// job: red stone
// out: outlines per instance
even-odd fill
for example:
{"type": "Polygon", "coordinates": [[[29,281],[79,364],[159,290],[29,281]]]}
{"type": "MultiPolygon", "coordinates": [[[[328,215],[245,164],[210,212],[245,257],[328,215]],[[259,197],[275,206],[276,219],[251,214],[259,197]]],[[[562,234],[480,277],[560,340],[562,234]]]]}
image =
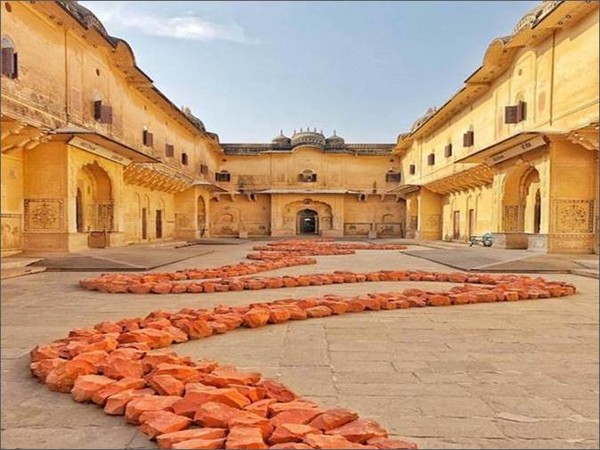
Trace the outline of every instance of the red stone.
{"type": "Polygon", "coordinates": [[[330,409],[324,412],[309,422],[309,425],[320,430],[331,430],[342,426],[359,418],[357,413],[346,409],[337,408],[335,409],[330,409]]]}
{"type": "Polygon", "coordinates": [[[148,411],[140,414],[139,421],[141,424],[138,428],[151,439],[163,434],[175,432],[183,430],[189,427],[192,421],[189,418],[177,415],[167,411],[148,411]]]}
{"type": "Polygon", "coordinates": [[[286,424],[307,424],[317,416],[323,412],[320,408],[314,408],[308,409],[298,409],[288,410],[280,413],[276,415],[270,419],[272,427],[277,427],[286,424]]]}
{"type": "Polygon", "coordinates": [[[228,387],[233,384],[238,385],[253,385],[259,382],[262,377],[260,373],[250,372],[238,372],[234,370],[221,368],[217,368],[210,373],[206,375],[203,380],[203,383],[217,387],[228,387]]]}
{"type": "Polygon", "coordinates": [[[50,371],[46,377],[45,382],[49,389],[55,391],[68,393],[73,388],[75,381],[79,376],[93,374],[97,373],[97,370],[92,363],[85,361],[69,361],[64,364],[60,364],[50,371]]]}
{"type": "Polygon", "coordinates": [[[309,318],[318,318],[330,316],[332,314],[332,310],[329,307],[325,306],[313,306],[315,307],[308,308],[307,307],[306,312],[309,318]]]}
{"type": "MultiPolygon", "coordinates": [[[[226,433],[226,430],[221,428],[194,428],[181,431],[167,433],[160,435],[156,438],[159,448],[172,448],[174,444],[185,441],[194,440],[201,440],[210,441],[219,440],[225,437],[226,433]]],[[[223,448],[221,447],[203,447],[206,448],[223,448]]],[[[190,448],[199,448],[197,447],[187,447],[190,448]]]]}
{"type": "Polygon", "coordinates": [[[260,428],[242,427],[233,427],[228,434],[225,449],[266,449],[269,447],[265,444],[260,428]]]}
{"type": "Polygon", "coordinates": [[[250,328],[254,328],[263,326],[267,324],[270,318],[271,314],[268,308],[253,308],[242,316],[243,321],[244,325],[250,328]]]}
{"type": "Polygon", "coordinates": [[[332,436],[320,434],[316,434],[312,433],[314,434],[309,434],[304,437],[304,442],[313,448],[320,449],[347,449],[366,448],[359,444],[354,443],[340,436],[332,436]]]}
{"type": "Polygon", "coordinates": [[[103,366],[102,370],[105,376],[116,379],[131,378],[141,378],[144,374],[143,366],[141,361],[137,359],[133,360],[121,357],[117,358],[109,358],[103,366]]]}
{"type": "Polygon", "coordinates": [[[278,323],[282,323],[290,320],[291,316],[291,312],[286,308],[277,307],[271,307],[270,312],[269,323],[277,324],[278,323]]]}
{"type": "Polygon", "coordinates": [[[172,448],[177,449],[224,449],[225,439],[192,439],[190,440],[183,441],[173,444],[172,448]]]}
{"type": "Polygon", "coordinates": [[[364,443],[373,438],[377,437],[388,438],[388,433],[379,424],[370,420],[359,419],[337,428],[326,431],[326,434],[344,437],[346,439],[353,442],[364,443]]]}
{"type": "Polygon", "coordinates": [[[182,396],[184,392],[185,388],[183,382],[177,379],[170,375],[155,375],[150,378],[148,382],[149,386],[155,390],[159,395],[168,396],[182,396]]]}
{"type": "Polygon", "coordinates": [[[188,335],[189,339],[198,339],[210,336],[213,334],[213,328],[204,320],[200,320],[181,319],[173,321],[174,326],[175,326],[183,331],[188,335]]]}
{"type": "Polygon", "coordinates": [[[111,415],[124,415],[126,406],[133,400],[141,397],[152,396],[154,395],[154,391],[148,387],[144,389],[128,389],[112,395],[107,399],[104,408],[104,413],[111,415]]]}
{"type": "Polygon", "coordinates": [[[298,397],[297,395],[280,382],[274,380],[268,379],[263,379],[258,385],[266,390],[266,398],[272,398],[280,402],[290,402],[298,397]]]}
{"type": "Polygon", "coordinates": [[[115,380],[101,375],[84,375],[78,377],[75,381],[73,389],[71,391],[72,396],[75,401],[83,403],[91,401],[92,398],[95,393],[102,388],[115,382],[115,380]]]}
{"type": "Polygon", "coordinates": [[[125,409],[125,415],[128,423],[138,424],[141,414],[147,411],[159,411],[161,410],[172,411],[172,405],[176,402],[181,399],[181,397],[175,396],[143,396],[134,399],[128,403],[125,409]]]}
{"type": "Polygon", "coordinates": [[[146,383],[144,379],[140,378],[124,378],[100,389],[93,394],[92,399],[93,402],[101,406],[105,404],[106,400],[111,396],[123,391],[142,389],[146,387],[146,383]]]}
{"type": "Polygon", "coordinates": [[[54,358],[52,359],[44,359],[34,362],[30,363],[30,369],[33,375],[37,377],[44,383],[49,373],[60,366],[66,364],[69,360],[58,358],[54,358]]]}
{"type": "Polygon", "coordinates": [[[269,447],[271,449],[312,449],[313,447],[303,443],[289,442],[288,443],[276,444],[269,447]]]}
{"type": "Polygon", "coordinates": [[[277,401],[274,399],[265,399],[254,402],[244,408],[245,410],[253,413],[258,415],[262,417],[268,417],[268,409],[270,405],[277,401]]]}
{"type": "Polygon", "coordinates": [[[313,427],[308,425],[300,424],[287,423],[281,425],[276,428],[269,439],[269,443],[274,444],[290,442],[301,442],[305,435],[311,433],[318,433],[319,431],[313,427]]]}

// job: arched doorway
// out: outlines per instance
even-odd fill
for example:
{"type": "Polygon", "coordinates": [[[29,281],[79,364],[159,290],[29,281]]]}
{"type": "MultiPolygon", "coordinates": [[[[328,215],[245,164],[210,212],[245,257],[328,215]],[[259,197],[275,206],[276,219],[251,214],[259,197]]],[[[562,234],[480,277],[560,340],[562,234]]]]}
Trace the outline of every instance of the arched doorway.
{"type": "Polygon", "coordinates": [[[206,206],[204,198],[201,194],[197,200],[197,226],[200,231],[200,238],[204,237],[206,230],[206,206]]]}
{"type": "Polygon", "coordinates": [[[113,209],[112,184],[107,172],[96,163],[83,166],[79,171],[77,176],[76,199],[75,205],[76,209],[75,219],[77,232],[100,231],[113,231],[113,209]]]}
{"type": "Polygon", "coordinates": [[[76,228],[78,233],[83,233],[85,230],[83,222],[83,196],[81,188],[78,187],[76,197],[76,228]]]}
{"type": "Polygon", "coordinates": [[[541,198],[540,189],[537,189],[535,194],[534,217],[534,233],[540,233],[541,219],[541,198]]]}
{"type": "Polygon", "coordinates": [[[506,179],[504,187],[503,208],[503,232],[511,232],[532,233],[536,234],[540,233],[541,217],[541,206],[540,183],[539,172],[534,167],[528,166],[524,166],[513,171],[506,179]]]}
{"type": "Polygon", "coordinates": [[[297,215],[298,219],[297,226],[297,234],[318,234],[318,214],[316,211],[309,209],[304,209],[299,211],[297,215]]]}

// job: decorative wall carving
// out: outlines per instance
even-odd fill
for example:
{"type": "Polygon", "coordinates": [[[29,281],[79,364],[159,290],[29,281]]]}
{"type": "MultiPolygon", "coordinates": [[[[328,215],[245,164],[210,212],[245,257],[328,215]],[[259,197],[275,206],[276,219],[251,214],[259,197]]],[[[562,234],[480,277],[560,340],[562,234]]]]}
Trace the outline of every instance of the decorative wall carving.
{"type": "Polygon", "coordinates": [[[522,232],[523,228],[521,222],[521,215],[522,205],[505,205],[504,207],[503,222],[502,220],[503,228],[503,232],[522,232]]]}
{"type": "Polygon", "coordinates": [[[554,215],[553,213],[552,230],[559,233],[593,233],[594,223],[593,217],[594,211],[593,200],[554,200],[553,205],[554,215]]]}
{"type": "Polygon", "coordinates": [[[0,216],[2,224],[1,227],[1,246],[2,250],[20,250],[22,247],[22,239],[21,228],[22,214],[18,214],[2,213],[0,216]]]}
{"type": "Polygon", "coordinates": [[[58,231],[63,229],[64,223],[64,201],[61,199],[24,199],[25,223],[25,231],[58,231]]]}
{"type": "Polygon", "coordinates": [[[351,236],[367,236],[371,228],[371,223],[344,223],[344,235],[351,236]]]}
{"type": "Polygon", "coordinates": [[[103,230],[112,231],[113,229],[113,208],[114,210],[113,204],[97,204],[98,216],[98,220],[97,222],[99,230],[103,230]]]}

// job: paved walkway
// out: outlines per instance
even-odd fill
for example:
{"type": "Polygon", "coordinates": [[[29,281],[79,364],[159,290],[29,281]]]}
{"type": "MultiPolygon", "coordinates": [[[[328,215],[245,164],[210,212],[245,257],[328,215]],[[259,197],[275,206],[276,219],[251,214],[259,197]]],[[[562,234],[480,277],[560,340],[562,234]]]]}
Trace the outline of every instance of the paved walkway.
{"type": "MultiPolygon", "coordinates": [[[[399,437],[417,442],[421,448],[598,448],[598,287],[595,279],[555,273],[547,278],[573,281],[580,293],[573,297],[532,301],[374,312],[288,323],[257,329],[246,329],[176,346],[176,352],[196,358],[207,357],[276,377],[302,394],[326,405],[351,407],[365,417],[377,420],[399,437]]],[[[2,282],[2,448],[150,448],[155,446],[121,417],[106,416],[96,406],[76,404],[69,395],[52,392],[28,375],[28,351],[37,344],[65,336],[70,329],[131,316],[145,316],[150,310],[246,303],[281,298],[302,298],[326,293],[355,294],[415,287],[436,290],[449,284],[420,282],[347,284],[271,290],[190,295],[140,296],[83,291],[76,286],[77,281],[94,273],[47,272],[2,282]]],[[[275,274],[296,274],[337,270],[414,269],[450,271],[454,269],[395,251],[360,251],[354,256],[317,256],[318,266],[301,266],[269,272],[275,274]]],[[[189,267],[211,267],[240,261],[253,244],[204,248],[214,252],[166,266],[160,270],[174,270],[189,267]]]]}

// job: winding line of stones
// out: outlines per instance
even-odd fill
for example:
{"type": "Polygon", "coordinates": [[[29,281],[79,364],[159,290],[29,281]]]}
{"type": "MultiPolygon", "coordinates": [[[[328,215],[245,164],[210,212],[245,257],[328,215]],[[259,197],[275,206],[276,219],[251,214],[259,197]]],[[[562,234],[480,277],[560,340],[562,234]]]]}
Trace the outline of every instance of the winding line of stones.
{"type": "Polygon", "coordinates": [[[570,295],[576,291],[572,285],[524,277],[497,277],[493,286],[456,286],[445,292],[433,293],[410,288],[401,293],[380,293],[351,297],[331,295],[301,300],[283,300],[232,307],[218,306],[212,310],[184,308],[177,312],[155,311],[145,317],[98,323],[93,328],[72,330],[67,337],[31,350],[31,371],[52,390],[71,393],[77,402],[93,402],[103,407],[108,415],[125,415],[127,422],[136,425],[162,448],[219,448],[234,449],[257,448],[358,448],[417,448],[414,444],[388,438],[388,433],[376,422],[359,418],[355,412],[338,408],[325,410],[309,400],[303,399],[279,382],[264,378],[258,373],[245,373],[209,360],[195,361],[164,349],[170,345],[226,332],[242,326],[253,328],[285,322],[361,311],[524,299],[570,295]]]}
{"type": "MultiPolygon", "coordinates": [[[[95,278],[81,280],[80,285],[89,290],[112,293],[134,293],[139,294],[156,293],[160,294],[175,293],[204,293],[250,290],[368,281],[380,281],[375,279],[365,279],[362,273],[355,279],[347,281],[337,273],[295,277],[291,276],[277,277],[246,278],[235,280],[231,278],[294,266],[315,264],[316,260],[306,256],[341,255],[354,254],[356,250],[404,250],[406,246],[391,244],[369,244],[331,243],[327,240],[315,241],[298,241],[285,241],[252,248],[261,251],[247,255],[247,259],[260,260],[264,262],[251,264],[245,263],[223,266],[212,269],[190,269],[169,273],[149,273],[141,275],[119,274],[104,274],[95,278]],[[213,281],[186,283],[179,282],[212,279],[213,281]]],[[[378,278],[374,274],[371,278],[378,278]]]]}
{"type": "MultiPolygon", "coordinates": [[[[501,276],[433,273],[417,271],[380,271],[364,274],[345,272],[295,277],[273,277],[259,281],[239,279],[235,289],[230,278],[213,281],[214,290],[235,290],[259,288],[373,281],[446,281],[466,284],[441,292],[430,292],[417,289],[346,297],[331,295],[300,300],[288,299],[233,307],[222,305],[211,310],[185,308],[176,312],[154,311],[144,318],[128,318],[115,322],[100,322],[92,328],[72,330],[66,337],[31,350],[31,372],[51,390],[70,393],[75,401],[97,403],[109,415],[124,415],[128,423],[136,425],[162,448],[219,448],[234,449],[257,448],[334,448],[338,449],[383,448],[416,448],[415,444],[389,438],[387,431],[376,422],[359,418],[355,412],[343,408],[325,409],[311,401],[301,398],[284,385],[258,373],[240,372],[234,367],[207,360],[194,361],[167,349],[170,345],[220,334],[242,327],[256,328],[267,325],[354,312],[556,297],[574,294],[576,290],[571,284],[524,276],[506,275],[501,276]]],[[[85,287],[110,292],[137,292],[135,286],[145,286],[140,292],[177,292],[178,281],[226,276],[231,277],[302,264],[314,264],[316,260],[297,256],[299,247],[319,254],[354,250],[336,244],[292,241],[271,244],[266,254],[280,253],[286,257],[255,264],[241,264],[203,270],[193,269],[173,273],[132,276],[116,275],[80,282],[85,287]]],[[[201,292],[211,292],[205,281],[201,292]]]]}

